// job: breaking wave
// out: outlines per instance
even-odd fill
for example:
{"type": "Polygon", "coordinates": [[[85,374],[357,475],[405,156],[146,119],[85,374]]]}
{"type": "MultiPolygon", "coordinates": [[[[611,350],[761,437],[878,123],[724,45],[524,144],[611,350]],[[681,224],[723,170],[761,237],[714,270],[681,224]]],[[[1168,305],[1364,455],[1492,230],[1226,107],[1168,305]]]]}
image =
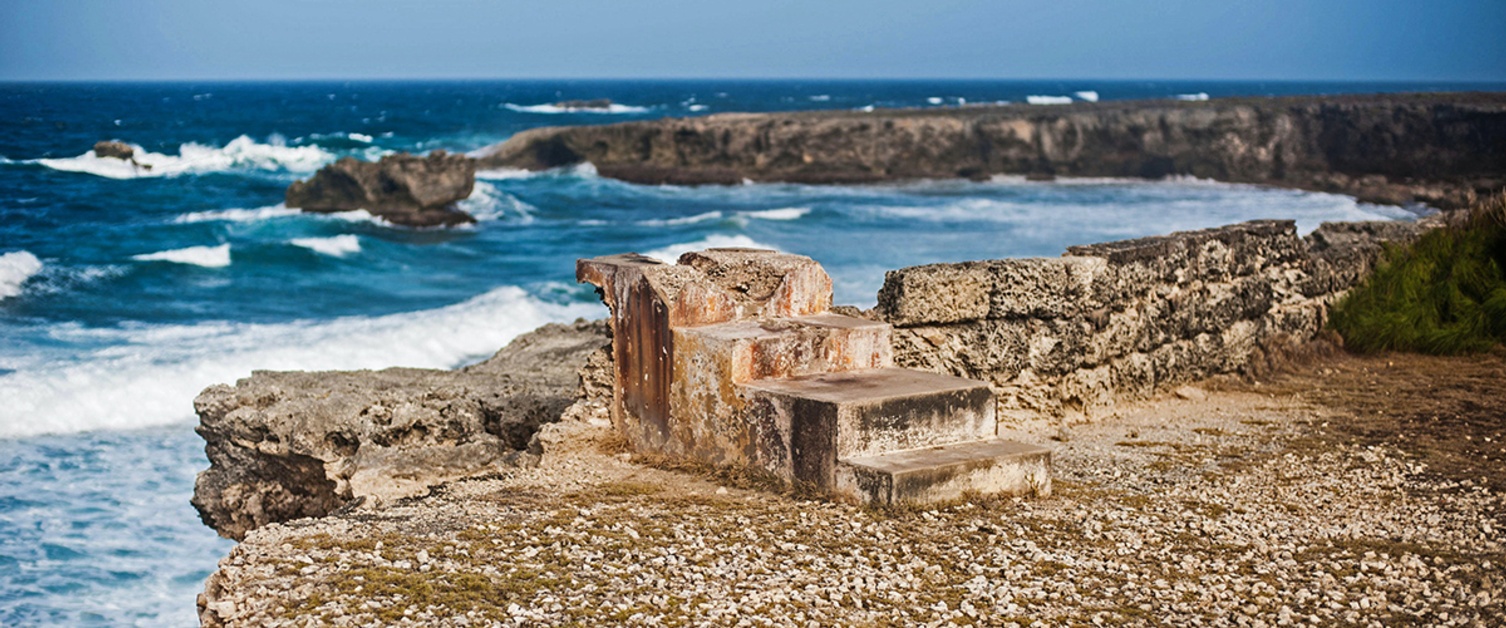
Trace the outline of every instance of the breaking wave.
{"type": "Polygon", "coordinates": [[[330,237],[297,238],[289,240],[290,244],[311,250],[320,254],[336,257],[344,257],[361,251],[361,245],[358,237],[349,233],[330,237]]]}
{"type": "Polygon", "coordinates": [[[61,171],[86,173],[113,179],[127,179],[246,170],[313,172],[337,157],[317,145],[289,146],[275,137],[268,143],[260,143],[243,134],[220,148],[193,143],[180,145],[178,155],[169,155],[147,151],[140,146],[132,145],[135,154],[131,160],[97,156],[92,150],[76,157],[55,159],[38,159],[31,162],[61,171]]]}
{"type": "Polygon", "coordinates": [[[557,104],[521,105],[510,103],[504,103],[505,108],[517,112],[543,114],[575,114],[579,113],[592,114],[634,114],[647,113],[651,108],[612,103],[605,107],[563,107],[557,104]]]}
{"type": "Polygon", "coordinates": [[[218,221],[233,222],[253,222],[302,214],[301,209],[289,208],[282,204],[277,205],[257,208],[234,208],[228,209],[191,212],[180,215],[174,219],[175,223],[183,224],[218,221]]]}
{"type": "Polygon", "coordinates": [[[231,264],[230,245],[228,243],[215,246],[197,246],[168,250],[145,254],[134,255],[131,259],[139,261],[159,261],[213,268],[227,267],[231,264]]]}
{"type": "Polygon", "coordinates": [[[0,300],[21,294],[23,284],[42,270],[43,266],[42,262],[30,252],[23,250],[0,254],[0,300]]]}
{"type": "Polygon", "coordinates": [[[395,365],[446,369],[487,356],[521,333],[546,323],[600,315],[600,305],[545,303],[513,286],[497,288],[458,304],[430,310],[374,317],[350,317],[325,321],[272,324],[209,322],[191,325],[146,325],[123,328],[87,328],[74,324],[58,325],[46,332],[58,342],[105,349],[6,355],[0,374],[0,438],[180,423],[193,417],[192,400],[204,387],[249,376],[252,369],[297,370],[384,368],[395,365]]]}
{"type": "Polygon", "coordinates": [[[669,263],[674,263],[684,253],[712,248],[753,248],[779,250],[775,247],[757,242],[745,235],[731,235],[714,234],[695,242],[678,243],[644,253],[644,255],[669,263]]]}

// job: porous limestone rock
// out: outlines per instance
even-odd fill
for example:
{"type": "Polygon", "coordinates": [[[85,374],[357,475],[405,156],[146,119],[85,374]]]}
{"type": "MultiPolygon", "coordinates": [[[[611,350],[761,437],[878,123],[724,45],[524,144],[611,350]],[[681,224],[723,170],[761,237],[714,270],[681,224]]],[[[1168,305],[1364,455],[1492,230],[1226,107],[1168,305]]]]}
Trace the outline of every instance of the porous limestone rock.
{"type": "Polygon", "coordinates": [[[1162,177],[1176,175],[1347,193],[1367,201],[1397,204],[1420,202],[1443,208],[1465,207],[1472,195],[1492,193],[1506,183],[1506,94],[1455,93],[1309,96],[1217,99],[1201,102],[1159,100],[1080,103],[1047,108],[1023,105],[898,110],[731,113],[701,117],[527,130],[481,152],[482,167],[540,169],[590,162],[602,176],[649,184],[736,184],[744,180],[816,183],[848,183],[927,178],[987,178],[994,175],[1023,175],[1037,180],[1057,176],[1162,177]]]}
{"type": "Polygon", "coordinates": [[[1260,354],[1278,353],[1317,336],[1326,320],[1329,305],[1372,270],[1386,242],[1404,243],[1417,237],[1428,226],[1411,222],[1325,223],[1306,238],[1298,237],[1293,221],[1253,221],[1216,228],[1068,248],[1064,257],[993,260],[910,267],[888,272],[874,315],[894,325],[894,360],[899,365],[988,381],[995,387],[1001,423],[1014,428],[1040,422],[1086,420],[1114,412],[1116,400],[1143,398],[1155,392],[1215,374],[1244,372],[1260,354]]]}
{"type": "Polygon", "coordinates": [[[414,227],[450,226],[475,222],[474,218],[455,207],[455,203],[470,196],[474,188],[476,163],[466,156],[434,151],[424,158],[404,153],[384,156],[379,162],[365,162],[348,157],[322,168],[310,179],[293,183],[286,191],[285,203],[288,207],[323,213],[365,210],[378,217],[398,225],[414,227]]]}
{"type": "Polygon", "coordinates": [[[132,160],[134,156],[134,149],[129,145],[116,141],[99,141],[93,146],[93,151],[97,157],[104,158],[113,158],[123,160],[132,160]]]}
{"type": "Polygon", "coordinates": [[[430,486],[447,480],[529,463],[538,452],[529,453],[530,443],[540,425],[554,421],[581,396],[600,396],[599,383],[582,392],[581,367],[609,342],[603,321],[548,325],[522,336],[485,362],[452,371],[404,368],[343,372],[257,372],[231,386],[215,384],[194,400],[211,467],[198,476],[192,501],[205,523],[226,537],[238,539],[257,526],[304,517],[322,516],[359,500],[391,500],[426,493],[430,486]]]}

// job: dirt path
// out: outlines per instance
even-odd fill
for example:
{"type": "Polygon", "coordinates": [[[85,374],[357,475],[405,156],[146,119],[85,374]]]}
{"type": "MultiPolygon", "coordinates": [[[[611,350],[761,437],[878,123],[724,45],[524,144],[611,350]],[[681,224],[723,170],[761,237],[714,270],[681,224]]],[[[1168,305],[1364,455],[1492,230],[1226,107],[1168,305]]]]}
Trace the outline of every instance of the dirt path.
{"type": "Polygon", "coordinates": [[[502,477],[455,483],[431,498],[255,531],[225,559],[208,585],[206,622],[236,625],[528,625],[620,623],[634,625],[1114,625],[1452,624],[1489,626],[1506,623],[1505,528],[1506,355],[1456,359],[1398,356],[1329,358],[1261,383],[1221,381],[1125,409],[1116,417],[1071,430],[1064,443],[1040,434],[1022,436],[1055,447],[1056,494],[1042,499],[982,499],[929,510],[877,511],[762,492],[748,479],[639,466],[614,453],[610,429],[583,422],[558,427],[542,467],[502,477]]]}

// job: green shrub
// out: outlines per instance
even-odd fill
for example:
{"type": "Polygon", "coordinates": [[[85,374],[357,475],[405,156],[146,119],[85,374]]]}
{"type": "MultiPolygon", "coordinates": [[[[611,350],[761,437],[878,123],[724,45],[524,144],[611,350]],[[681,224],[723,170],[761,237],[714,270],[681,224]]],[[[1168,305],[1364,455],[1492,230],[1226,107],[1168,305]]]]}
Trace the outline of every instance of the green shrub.
{"type": "Polygon", "coordinates": [[[1471,207],[1471,215],[1464,225],[1431,230],[1410,246],[1388,246],[1374,274],[1335,305],[1330,324],[1344,339],[1345,347],[1361,352],[1395,350],[1437,354],[1457,354],[1485,351],[1506,340],[1506,195],[1498,195],[1471,207]]]}

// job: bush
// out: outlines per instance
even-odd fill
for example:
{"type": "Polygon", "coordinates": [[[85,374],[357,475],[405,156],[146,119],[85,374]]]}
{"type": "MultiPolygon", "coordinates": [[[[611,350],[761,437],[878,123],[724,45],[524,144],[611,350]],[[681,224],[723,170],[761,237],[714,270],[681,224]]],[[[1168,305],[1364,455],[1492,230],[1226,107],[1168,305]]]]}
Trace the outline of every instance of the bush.
{"type": "Polygon", "coordinates": [[[1506,195],[1499,195],[1473,205],[1469,219],[1464,224],[1431,230],[1410,246],[1388,245],[1374,274],[1339,302],[1333,310],[1330,326],[1344,338],[1345,347],[1361,352],[1395,350],[1447,355],[1485,351],[1506,340],[1506,195]]]}

